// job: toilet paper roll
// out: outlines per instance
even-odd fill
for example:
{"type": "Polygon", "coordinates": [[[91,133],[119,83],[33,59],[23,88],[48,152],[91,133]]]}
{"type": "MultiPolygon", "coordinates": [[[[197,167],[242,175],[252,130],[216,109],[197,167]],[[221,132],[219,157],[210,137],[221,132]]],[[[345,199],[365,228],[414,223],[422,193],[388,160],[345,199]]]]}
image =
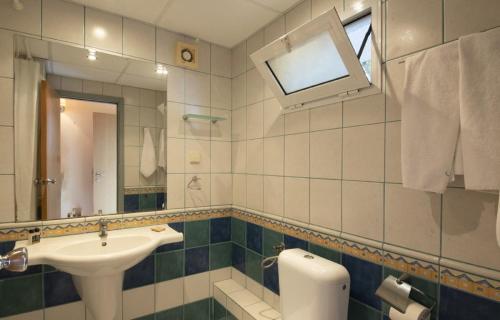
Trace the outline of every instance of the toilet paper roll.
{"type": "Polygon", "coordinates": [[[413,301],[408,306],[405,313],[402,313],[395,309],[391,307],[389,311],[389,318],[392,320],[430,320],[430,310],[424,306],[418,303],[413,301]]]}

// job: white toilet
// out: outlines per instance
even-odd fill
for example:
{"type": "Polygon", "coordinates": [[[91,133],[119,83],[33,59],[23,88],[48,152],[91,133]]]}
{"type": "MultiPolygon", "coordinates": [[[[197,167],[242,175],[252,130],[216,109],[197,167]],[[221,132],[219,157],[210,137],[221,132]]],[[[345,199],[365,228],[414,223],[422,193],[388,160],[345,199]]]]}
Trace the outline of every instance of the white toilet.
{"type": "Polygon", "coordinates": [[[300,249],[289,249],[280,253],[278,263],[280,289],[281,313],[283,320],[347,320],[350,285],[350,279],[348,271],[341,265],[328,260],[300,249]]]}

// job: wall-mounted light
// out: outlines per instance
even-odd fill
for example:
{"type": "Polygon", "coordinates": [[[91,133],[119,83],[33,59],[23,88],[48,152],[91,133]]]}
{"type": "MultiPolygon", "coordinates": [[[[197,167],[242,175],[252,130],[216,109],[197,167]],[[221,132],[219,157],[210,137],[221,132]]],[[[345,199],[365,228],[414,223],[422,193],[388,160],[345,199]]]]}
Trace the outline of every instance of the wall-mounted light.
{"type": "Polygon", "coordinates": [[[157,64],[156,69],[156,73],[162,75],[167,75],[168,73],[168,71],[165,66],[161,64],[157,64]]]}
{"type": "Polygon", "coordinates": [[[88,60],[93,61],[97,60],[96,51],[97,50],[92,49],[88,49],[88,54],[87,56],[88,60]]]}
{"type": "Polygon", "coordinates": [[[12,4],[14,9],[18,11],[22,11],[24,9],[24,5],[21,0],[13,0],[13,3],[12,4]]]}
{"type": "Polygon", "coordinates": [[[93,33],[96,38],[100,39],[104,39],[107,35],[107,33],[105,29],[101,27],[96,27],[93,29],[93,33]]]}

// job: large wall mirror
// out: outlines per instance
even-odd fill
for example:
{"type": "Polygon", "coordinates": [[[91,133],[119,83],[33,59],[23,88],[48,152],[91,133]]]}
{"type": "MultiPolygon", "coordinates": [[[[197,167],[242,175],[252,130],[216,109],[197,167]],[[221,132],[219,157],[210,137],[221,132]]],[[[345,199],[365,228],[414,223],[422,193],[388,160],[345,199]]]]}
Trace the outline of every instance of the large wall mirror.
{"type": "Polygon", "coordinates": [[[165,68],[152,62],[137,60],[68,45],[21,36],[15,36],[15,93],[14,97],[16,221],[46,220],[114,213],[158,210],[165,207],[166,187],[166,101],[167,73],[165,68]]]}

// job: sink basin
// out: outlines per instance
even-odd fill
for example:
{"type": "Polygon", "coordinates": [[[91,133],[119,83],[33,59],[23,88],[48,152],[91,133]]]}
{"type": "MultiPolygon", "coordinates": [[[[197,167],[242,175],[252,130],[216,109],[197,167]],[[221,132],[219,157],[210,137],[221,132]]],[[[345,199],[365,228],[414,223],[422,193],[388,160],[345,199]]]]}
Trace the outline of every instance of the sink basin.
{"type": "Polygon", "coordinates": [[[159,232],[152,231],[150,227],[146,227],[109,231],[107,237],[101,239],[97,233],[90,233],[49,238],[42,238],[40,243],[28,245],[27,241],[17,241],[16,247],[26,247],[28,251],[28,265],[48,264],[62,271],[72,274],[74,284],[81,297],[96,320],[111,320],[115,317],[121,296],[124,271],[141,261],[160,245],[183,241],[183,234],[176,231],[166,225],[166,230],[159,232]]]}

